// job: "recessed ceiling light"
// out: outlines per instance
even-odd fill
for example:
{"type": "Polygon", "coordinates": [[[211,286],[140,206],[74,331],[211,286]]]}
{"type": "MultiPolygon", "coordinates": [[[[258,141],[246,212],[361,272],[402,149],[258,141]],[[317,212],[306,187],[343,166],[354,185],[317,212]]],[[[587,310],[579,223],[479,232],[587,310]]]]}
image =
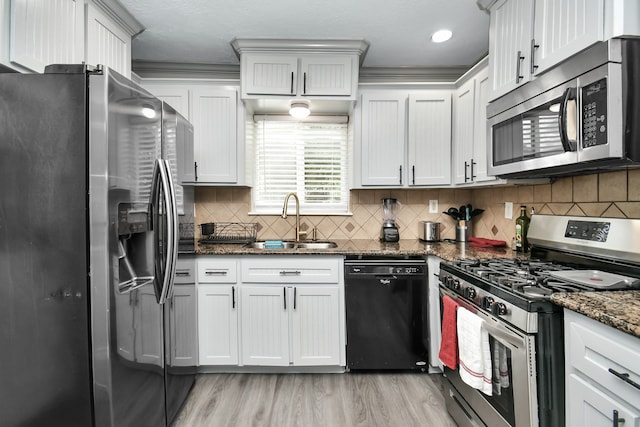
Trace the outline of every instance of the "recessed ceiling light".
{"type": "Polygon", "coordinates": [[[431,37],[432,42],[437,43],[445,42],[445,41],[449,40],[452,36],[452,32],[449,30],[444,29],[442,30],[436,31],[431,37]]]}

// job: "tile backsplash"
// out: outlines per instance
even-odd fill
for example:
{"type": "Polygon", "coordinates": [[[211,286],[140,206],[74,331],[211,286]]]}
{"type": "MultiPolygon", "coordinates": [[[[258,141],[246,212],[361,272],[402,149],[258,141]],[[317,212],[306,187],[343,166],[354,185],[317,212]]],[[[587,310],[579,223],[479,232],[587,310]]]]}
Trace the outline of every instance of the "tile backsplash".
{"type": "MultiPolygon", "coordinates": [[[[311,234],[311,230],[316,226],[318,239],[378,239],[382,222],[381,198],[396,197],[403,205],[398,218],[401,239],[418,239],[421,220],[441,222],[441,238],[455,238],[455,223],[453,219],[441,213],[451,207],[457,207],[468,203],[485,211],[472,221],[472,235],[510,242],[514,235],[515,219],[518,215],[520,205],[526,205],[528,214],[533,206],[537,214],[546,214],[605,217],[640,218],[640,169],[562,178],[548,184],[519,185],[456,189],[351,190],[351,216],[305,216],[303,211],[301,217],[301,229],[311,234]],[[505,202],[513,202],[513,219],[505,219],[505,202]],[[438,200],[438,213],[429,213],[429,200],[438,200]]],[[[251,189],[234,187],[195,187],[196,224],[208,222],[258,222],[258,239],[294,239],[295,215],[289,215],[286,220],[277,215],[249,215],[251,208],[251,189]]]]}

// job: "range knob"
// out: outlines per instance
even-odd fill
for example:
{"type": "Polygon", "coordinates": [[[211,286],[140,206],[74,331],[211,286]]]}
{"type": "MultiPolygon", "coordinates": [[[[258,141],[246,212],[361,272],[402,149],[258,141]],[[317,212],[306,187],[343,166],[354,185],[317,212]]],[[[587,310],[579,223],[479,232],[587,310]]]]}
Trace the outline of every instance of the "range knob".
{"type": "Polygon", "coordinates": [[[492,306],[494,303],[494,298],[487,296],[488,297],[484,297],[482,301],[482,307],[485,309],[490,310],[492,306]]]}
{"type": "Polygon", "coordinates": [[[476,289],[471,287],[467,287],[464,292],[465,296],[470,299],[475,299],[477,295],[477,293],[476,289]]]}
{"type": "Polygon", "coordinates": [[[444,284],[447,288],[451,288],[453,280],[453,277],[451,275],[444,277],[444,284]]]}
{"type": "Polygon", "coordinates": [[[453,280],[451,288],[458,293],[461,289],[460,281],[458,280],[453,280]]]}
{"type": "Polygon", "coordinates": [[[493,314],[498,315],[503,315],[507,314],[507,308],[505,304],[503,303],[497,303],[492,305],[491,310],[493,314]]]}

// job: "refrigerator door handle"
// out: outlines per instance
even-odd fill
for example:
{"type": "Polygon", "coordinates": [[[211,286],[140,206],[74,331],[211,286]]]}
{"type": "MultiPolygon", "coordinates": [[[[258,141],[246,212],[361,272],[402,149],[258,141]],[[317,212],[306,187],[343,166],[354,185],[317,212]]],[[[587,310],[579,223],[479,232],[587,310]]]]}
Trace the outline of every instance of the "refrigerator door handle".
{"type": "Polygon", "coordinates": [[[167,181],[167,185],[165,189],[166,199],[170,200],[170,205],[171,219],[167,218],[167,224],[168,248],[167,252],[168,262],[168,269],[166,272],[165,288],[164,286],[161,301],[162,304],[173,295],[173,289],[175,281],[175,275],[177,267],[179,232],[176,194],[172,176],[170,164],[168,160],[162,160],[166,173],[167,181]]]}
{"type": "Polygon", "coordinates": [[[175,197],[172,185],[171,176],[168,172],[168,161],[157,159],[154,167],[151,204],[153,213],[152,217],[154,233],[155,251],[155,272],[156,279],[154,285],[157,300],[159,304],[164,304],[171,290],[175,268],[175,258],[177,254],[177,244],[176,240],[177,228],[175,224],[177,210],[173,201],[175,197]],[[160,221],[161,209],[165,217],[164,221],[160,221]],[[158,229],[160,223],[164,223],[164,229],[158,229]],[[162,199],[163,207],[159,206],[162,199]]]}

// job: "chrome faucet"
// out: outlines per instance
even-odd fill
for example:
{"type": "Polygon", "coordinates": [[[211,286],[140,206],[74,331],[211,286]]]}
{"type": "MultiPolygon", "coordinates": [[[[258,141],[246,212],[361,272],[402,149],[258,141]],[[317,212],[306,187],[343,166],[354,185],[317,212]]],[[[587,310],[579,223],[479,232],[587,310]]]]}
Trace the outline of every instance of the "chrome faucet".
{"type": "Polygon", "coordinates": [[[300,230],[300,205],[298,195],[294,192],[290,192],[292,193],[287,194],[284,200],[283,212],[282,213],[282,218],[285,219],[287,218],[287,213],[288,203],[291,196],[293,196],[295,200],[296,208],[296,226],[295,230],[296,234],[295,237],[295,241],[298,242],[301,240],[301,236],[306,236],[306,232],[300,230]]]}

